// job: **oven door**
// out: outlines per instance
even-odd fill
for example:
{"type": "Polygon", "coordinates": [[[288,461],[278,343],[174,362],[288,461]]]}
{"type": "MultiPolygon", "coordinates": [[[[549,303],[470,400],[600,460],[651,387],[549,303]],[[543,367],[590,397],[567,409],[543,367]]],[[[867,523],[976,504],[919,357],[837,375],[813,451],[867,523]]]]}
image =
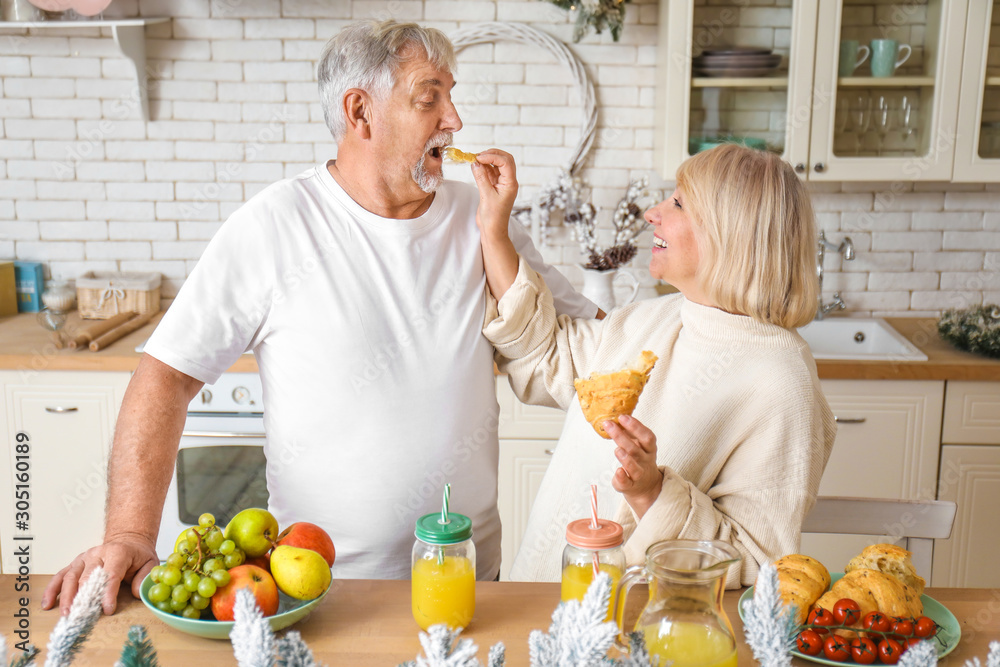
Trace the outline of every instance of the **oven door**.
{"type": "Polygon", "coordinates": [[[157,543],[157,554],[162,560],[172,553],[175,542],[182,530],[197,524],[199,515],[206,512],[213,513],[218,525],[224,528],[236,513],[248,507],[267,507],[268,499],[265,471],[263,416],[259,413],[188,413],[178,452],[177,460],[165,501],[157,543]]]}

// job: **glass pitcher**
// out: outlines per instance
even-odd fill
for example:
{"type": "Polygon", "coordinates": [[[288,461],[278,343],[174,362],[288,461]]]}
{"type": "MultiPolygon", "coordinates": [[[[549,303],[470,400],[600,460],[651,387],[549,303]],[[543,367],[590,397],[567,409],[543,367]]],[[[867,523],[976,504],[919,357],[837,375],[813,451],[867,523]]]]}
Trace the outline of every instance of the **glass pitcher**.
{"type": "MultiPolygon", "coordinates": [[[[616,588],[613,608],[617,610],[620,628],[623,622],[625,603],[630,588],[641,581],[648,584],[649,598],[635,626],[635,630],[643,633],[650,656],[659,656],[661,665],[672,663],[673,667],[737,667],[736,642],[731,624],[723,610],[722,603],[726,573],[730,566],[740,561],[741,557],[734,547],[727,543],[718,541],[668,540],[653,544],[647,549],[645,566],[631,566],[622,577],[616,588]]],[[[619,645],[620,650],[626,650],[624,645],[619,645]]]]}

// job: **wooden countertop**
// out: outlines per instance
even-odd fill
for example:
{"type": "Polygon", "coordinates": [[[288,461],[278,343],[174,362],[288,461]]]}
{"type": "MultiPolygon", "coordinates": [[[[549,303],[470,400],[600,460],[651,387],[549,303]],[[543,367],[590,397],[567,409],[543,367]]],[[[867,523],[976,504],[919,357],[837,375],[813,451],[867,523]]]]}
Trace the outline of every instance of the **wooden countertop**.
{"type": "MultiPolygon", "coordinates": [[[[967,380],[1000,381],[1000,361],[958,350],[938,337],[935,318],[894,317],[885,319],[928,356],[928,361],[863,361],[819,360],[817,366],[819,377],[825,379],[967,380]]],[[[135,369],[141,356],[134,348],[149,337],[162,315],[157,316],[147,325],[100,351],[58,349],[51,343],[48,332],[37,323],[35,314],[21,314],[0,320],[0,369],[131,371],[135,369]]],[[[244,355],[231,367],[231,371],[253,372],[258,369],[253,355],[244,355]]],[[[87,325],[74,310],[67,319],[66,332],[87,325]]]]}
{"type": "MultiPolygon", "coordinates": [[[[416,625],[410,612],[410,581],[339,580],[316,610],[295,626],[319,662],[330,665],[391,667],[422,654],[416,625]]],[[[559,584],[540,583],[478,582],[477,587],[477,608],[473,622],[461,636],[477,643],[479,660],[485,662],[489,647],[502,640],[506,648],[506,664],[512,667],[529,665],[528,636],[533,629],[547,631],[559,597],[559,584]]],[[[118,659],[130,625],[144,625],[164,667],[186,664],[236,665],[230,642],[199,638],[176,631],[157,619],[124,589],[120,593],[117,613],[100,619],[81,656],[88,664],[111,665],[118,659]]],[[[989,641],[1000,639],[1000,590],[938,588],[925,591],[953,612],[962,626],[962,638],[956,650],[939,663],[944,667],[960,667],[969,658],[978,657],[985,662],[989,641]]],[[[41,611],[38,601],[50,576],[30,576],[30,641],[44,650],[37,663],[42,664],[49,635],[59,617],[57,610],[41,611]]],[[[4,575],[0,577],[0,608],[7,611],[0,620],[0,632],[11,647],[15,622],[12,614],[17,608],[17,598],[25,593],[15,593],[15,575],[4,575]]],[[[742,591],[726,591],[723,605],[740,640],[738,662],[744,666],[755,664],[749,647],[742,641],[742,626],[735,606],[742,591]]],[[[794,658],[795,667],[807,667],[814,664],[794,658]]],[[[641,586],[629,599],[640,597],[641,586]]]]}

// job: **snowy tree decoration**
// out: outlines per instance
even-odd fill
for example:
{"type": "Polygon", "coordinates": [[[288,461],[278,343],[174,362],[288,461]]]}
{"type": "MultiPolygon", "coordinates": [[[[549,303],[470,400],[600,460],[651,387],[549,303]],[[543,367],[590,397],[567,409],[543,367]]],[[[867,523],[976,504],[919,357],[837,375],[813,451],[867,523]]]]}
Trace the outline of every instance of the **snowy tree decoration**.
{"type": "Polygon", "coordinates": [[[69,614],[59,619],[49,639],[45,667],[63,667],[70,664],[82,647],[102,613],[101,600],[108,581],[108,575],[100,566],[91,571],[90,575],[80,588],[71,606],[69,614]]]}
{"type": "Polygon", "coordinates": [[[529,648],[532,667],[559,667],[565,665],[597,665],[605,663],[607,653],[613,644],[618,632],[617,624],[605,621],[611,594],[611,577],[604,572],[600,572],[589,587],[582,602],[573,600],[561,603],[552,616],[552,623],[547,634],[539,630],[533,631],[529,637],[529,648]]]}
{"type": "MultiPolygon", "coordinates": [[[[992,641],[989,645],[989,652],[987,658],[986,667],[1000,667],[1000,641],[992,641]]],[[[975,657],[970,660],[967,660],[964,667],[982,667],[981,663],[978,657],[975,657]]]]}
{"type": "Polygon", "coordinates": [[[790,667],[791,663],[790,651],[794,645],[797,627],[795,621],[794,606],[784,606],[779,592],[777,572],[774,564],[766,563],[761,568],[756,579],[753,598],[744,602],[744,635],[761,667],[790,667]]]}

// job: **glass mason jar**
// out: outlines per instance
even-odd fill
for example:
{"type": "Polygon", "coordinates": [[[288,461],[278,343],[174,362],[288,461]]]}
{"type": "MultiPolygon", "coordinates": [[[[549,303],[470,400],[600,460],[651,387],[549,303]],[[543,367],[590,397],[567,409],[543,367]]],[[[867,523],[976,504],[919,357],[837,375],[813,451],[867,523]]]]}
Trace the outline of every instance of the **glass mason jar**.
{"type": "MultiPolygon", "coordinates": [[[[611,589],[615,589],[625,569],[625,559],[622,547],[623,541],[623,530],[621,524],[605,519],[599,519],[596,528],[592,527],[590,519],[579,519],[568,524],[566,534],[567,543],[562,556],[562,568],[561,601],[582,600],[595,576],[595,569],[607,573],[612,579],[611,589]]],[[[612,620],[612,606],[610,602],[606,620],[612,620]]]]}
{"type": "Polygon", "coordinates": [[[45,283],[44,290],[41,295],[41,301],[46,308],[57,313],[65,313],[73,309],[76,299],[76,292],[74,287],[69,281],[61,280],[50,280],[45,283]]]}
{"type": "Polygon", "coordinates": [[[472,521],[464,515],[451,512],[447,516],[447,522],[443,521],[441,513],[423,515],[416,523],[415,532],[416,540],[412,549],[411,566],[411,601],[413,617],[422,629],[427,630],[430,626],[443,623],[452,628],[466,628],[472,619],[475,609],[476,556],[472,535],[472,521]]]}

